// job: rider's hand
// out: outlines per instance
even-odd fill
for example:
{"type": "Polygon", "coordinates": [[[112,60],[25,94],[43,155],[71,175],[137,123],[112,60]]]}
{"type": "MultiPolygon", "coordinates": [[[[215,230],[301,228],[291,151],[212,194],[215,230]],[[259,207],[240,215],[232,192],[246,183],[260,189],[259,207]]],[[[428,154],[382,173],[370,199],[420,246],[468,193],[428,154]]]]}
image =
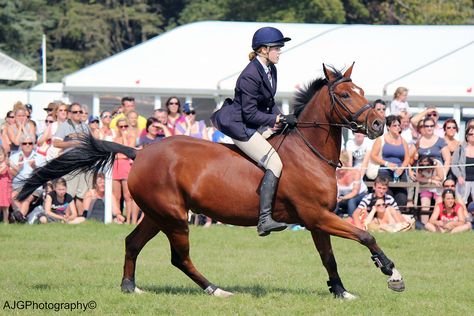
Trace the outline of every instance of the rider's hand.
{"type": "Polygon", "coordinates": [[[280,118],[279,123],[284,124],[282,125],[287,125],[290,127],[295,127],[297,124],[297,119],[295,115],[294,114],[290,114],[288,115],[280,115],[280,118]]]}

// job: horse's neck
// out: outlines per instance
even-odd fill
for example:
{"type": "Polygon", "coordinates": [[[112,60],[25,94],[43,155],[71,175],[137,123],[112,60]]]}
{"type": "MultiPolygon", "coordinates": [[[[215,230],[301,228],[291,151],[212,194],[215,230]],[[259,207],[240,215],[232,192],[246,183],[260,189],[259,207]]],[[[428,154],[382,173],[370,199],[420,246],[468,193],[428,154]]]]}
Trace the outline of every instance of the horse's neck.
{"type": "Polygon", "coordinates": [[[315,148],[321,152],[325,158],[338,163],[341,149],[341,141],[342,131],[341,127],[327,125],[332,123],[330,117],[330,103],[329,99],[324,100],[325,94],[319,91],[307,106],[307,108],[303,111],[298,119],[298,122],[307,123],[315,123],[318,127],[309,127],[299,128],[301,132],[304,136],[315,148]]]}

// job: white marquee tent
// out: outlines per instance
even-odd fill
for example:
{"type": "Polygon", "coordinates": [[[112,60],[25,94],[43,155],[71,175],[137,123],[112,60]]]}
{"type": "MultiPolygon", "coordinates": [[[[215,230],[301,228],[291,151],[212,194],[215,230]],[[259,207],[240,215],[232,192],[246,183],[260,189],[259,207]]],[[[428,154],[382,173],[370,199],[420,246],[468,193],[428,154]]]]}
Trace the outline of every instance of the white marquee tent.
{"type": "Polygon", "coordinates": [[[213,22],[193,23],[179,27],[65,77],[63,81],[65,94],[91,94],[124,93],[155,95],[178,95],[192,97],[211,97],[232,95],[235,82],[239,73],[248,62],[247,58],[253,33],[262,26],[270,25],[278,28],[292,39],[286,46],[277,67],[279,76],[277,100],[290,99],[296,88],[312,79],[322,75],[322,62],[329,64],[341,69],[356,61],[353,73],[353,81],[363,88],[369,99],[382,97],[389,100],[397,86],[408,86],[410,102],[445,102],[465,105],[474,104],[474,26],[411,26],[353,25],[230,22],[213,22]]]}
{"type": "Polygon", "coordinates": [[[4,80],[27,81],[36,81],[36,77],[37,75],[35,71],[12,58],[5,54],[0,51],[0,80],[4,80]]]}

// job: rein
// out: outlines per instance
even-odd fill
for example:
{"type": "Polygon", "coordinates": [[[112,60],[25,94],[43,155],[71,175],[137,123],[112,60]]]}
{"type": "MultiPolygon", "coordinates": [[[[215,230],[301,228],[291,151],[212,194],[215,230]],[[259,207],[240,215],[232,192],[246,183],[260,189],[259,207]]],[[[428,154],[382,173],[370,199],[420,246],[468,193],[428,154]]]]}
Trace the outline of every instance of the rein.
{"type": "Polygon", "coordinates": [[[361,114],[370,109],[374,106],[368,103],[354,113],[351,112],[344,103],[337,98],[334,92],[334,87],[343,82],[352,82],[351,78],[342,78],[329,83],[328,84],[328,88],[331,101],[331,112],[335,110],[337,115],[344,123],[334,123],[326,122],[328,123],[312,122],[298,122],[295,128],[297,133],[312,152],[324,161],[334,168],[338,168],[342,167],[342,163],[339,160],[335,162],[324,157],[304,136],[298,128],[299,125],[302,128],[319,127],[325,125],[339,127],[345,127],[355,132],[365,127],[365,131],[367,132],[368,128],[367,124],[368,116],[366,117],[365,124],[358,124],[357,120],[361,114]],[[336,104],[340,106],[345,111],[350,114],[350,120],[347,119],[336,106],[336,104]]]}

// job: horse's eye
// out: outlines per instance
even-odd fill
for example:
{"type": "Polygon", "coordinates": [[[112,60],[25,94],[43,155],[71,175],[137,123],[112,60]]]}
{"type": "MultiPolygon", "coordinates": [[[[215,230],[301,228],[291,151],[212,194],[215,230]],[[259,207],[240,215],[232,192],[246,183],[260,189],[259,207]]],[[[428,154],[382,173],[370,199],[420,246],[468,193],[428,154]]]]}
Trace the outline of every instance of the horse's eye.
{"type": "Polygon", "coordinates": [[[346,99],[350,97],[349,93],[345,92],[344,91],[341,95],[342,98],[346,99]]]}

